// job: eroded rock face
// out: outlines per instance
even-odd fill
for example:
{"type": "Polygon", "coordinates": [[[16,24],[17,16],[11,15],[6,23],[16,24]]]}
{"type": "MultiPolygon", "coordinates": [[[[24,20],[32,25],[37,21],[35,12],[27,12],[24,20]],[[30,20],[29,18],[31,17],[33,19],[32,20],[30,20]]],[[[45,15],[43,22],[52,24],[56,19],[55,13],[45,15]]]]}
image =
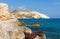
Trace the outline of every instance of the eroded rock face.
{"type": "Polygon", "coordinates": [[[31,30],[25,26],[23,28],[22,24],[18,22],[16,18],[12,15],[11,15],[8,10],[8,5],[3,3],[2,3],[0,5],[0,38],[3,39],[24,39],[25,35],[24,36],[24,32],[28,33],[29,31],[29,34],[31,30]],[[19,25],[20,24],[21,24],[21,26],[19,25]]]}
{"type": "Polygon", "coordinates": [[[8,5],[3,3],[0,3],[0,21],[2,21],[10,19],[12,15],[10,13],[9,15],[8,9],[8,5]]]}
{"type": "Polygon", "coordinates": [[[0,11],[8,11],[8,5],[4,3],[0,3],[0,11]]]}
{"type": "MultiPolygon", "coordinates": [[[[17,36],[17,35],[15,35],[16,34],[18,33],[18,34],[21,34],[21,35],[18,35],[19,36],[23,35],[23,38],[24,38],[24,35],[22,34],[23,33],[22,30],[21,31],[18,30],[18,26],[15,24],[15,21],[10,19],[10,20],[7,20],[7,21],[2,21],[2,22],[0,22],[1,31],[3,34],[2,34],[4,38],[4,39],[10,39],[11,37],[10,36],[12,36],[14,38],[14,36],[17,36]],[[14,36],[11,33],[13,33],[14,34],[14,36]],[[11,35],[9,36],[9,35],[11,35]],[[22,32],[22,33],[21,33],[22,32]]],[[[18,37],[15,38],[15,39],[18,38],[18,37]]],[[[20,37],[22,39],[21,37],[20,37]]]]}
{"type": "MultiPolygon", "coordinates": [[[[34,33],[32,33],[32,31],[31,31],[32,30],[26,27],[26,26],[23,26],[21,23],[18,22],[17,19],[14,16],[14,15],[9,13],[9,11],[8,11],[8,5],[3,3],[0,3],[0,39],[25,39],[26,35],[25,33],[27,33],[28,34],[29,33],[30,36],[35,37],[34,33]],[[19,24],[21,24],[20,26],[19,24]],[[32,34],[31,33],[32,33],[32,34]],[[31,34],[31,35],[30,34],[31,34]]],[[[27,13],[27,12],[24,12],[20,14],[20,10],[19,13],[17,14],[17,18],[19,18],[21,14],[22,15],[22,18],[25,17],[27,18],[28,17],[28,18],[31,17],[31,15],[33,16],[34,14],[29,14],[29,12],[27,13]],[[20,14],[19,17],[18,17],[18,14],[20,14]],[[24,13],[26,13],[25,15],[24,13]],[[28,16],[27,15],[28,14],[28,16]]],[[[37,34],[36,34],[37,35],[37,34]]]]}
{"type": "Polygon", "coordinates": [[[16,18],[51,18],[46,15],[35,11],[23,10],[13,10],[9,12],[14,15],[15,15],[16,18]]]}

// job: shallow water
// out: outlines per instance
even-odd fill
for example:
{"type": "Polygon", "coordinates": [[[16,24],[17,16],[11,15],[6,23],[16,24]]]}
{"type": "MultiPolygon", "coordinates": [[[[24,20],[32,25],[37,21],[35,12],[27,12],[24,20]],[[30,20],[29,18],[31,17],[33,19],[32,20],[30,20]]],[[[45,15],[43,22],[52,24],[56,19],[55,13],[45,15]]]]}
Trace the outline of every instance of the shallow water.
{"type": "Polygon", "coordinates": [[[60,19],[58,18],[53,18],[49,19],[17,19],[21,22],[22,20],[26,25],[27,23],[27,27],[31,28],[33,32],[44,32],[46,34],[47,38],[48,39],[60,39],[60,19]],[[32,23],[36,22],[40,23],[41,26],[37,27],[30,26],[32,23]]]}

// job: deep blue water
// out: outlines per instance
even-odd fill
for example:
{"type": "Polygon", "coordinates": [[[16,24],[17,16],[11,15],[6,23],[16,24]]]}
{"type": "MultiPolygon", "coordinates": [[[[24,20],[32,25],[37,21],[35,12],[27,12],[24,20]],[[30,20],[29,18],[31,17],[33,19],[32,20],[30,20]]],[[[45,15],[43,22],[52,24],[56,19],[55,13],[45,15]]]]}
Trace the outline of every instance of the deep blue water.
{"type": "Polygon", "coordinates": [[[50,19],[18,19],[19,21],[23,21],[26,25],[27,23],[27,27],[31,28],[33,32],[44,32],[46,34],[47,38],[48,39],[60,39],[60,18],[52,18],[50,19]],[[41,26],[37,27],[28,26],[30,25],[35,22],[36,22],[37,22],[41,24],[41,26]]]}

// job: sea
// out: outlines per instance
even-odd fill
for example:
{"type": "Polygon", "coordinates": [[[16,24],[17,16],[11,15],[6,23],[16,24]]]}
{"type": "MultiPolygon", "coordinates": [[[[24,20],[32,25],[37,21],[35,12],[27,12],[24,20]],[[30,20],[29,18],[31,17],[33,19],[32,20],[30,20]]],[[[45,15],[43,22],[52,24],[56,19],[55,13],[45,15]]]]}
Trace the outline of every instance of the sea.
{"type": "Polygon", "coordinates": [[[25,19],[19,18],[19,20],[18,18],[19,22],[23,22],[28,26],[25,26],[29,28],[34,32],[44,32],[47,38],[48,39],[60,39],[60,18],[56,18],[44,19],[39,18],[41,19],[35,19],[31,18],[25,19]],[[32,22],[33,24],[35,22],[37,22],[41,25],[37,27],[31,26],[32,22]]]}

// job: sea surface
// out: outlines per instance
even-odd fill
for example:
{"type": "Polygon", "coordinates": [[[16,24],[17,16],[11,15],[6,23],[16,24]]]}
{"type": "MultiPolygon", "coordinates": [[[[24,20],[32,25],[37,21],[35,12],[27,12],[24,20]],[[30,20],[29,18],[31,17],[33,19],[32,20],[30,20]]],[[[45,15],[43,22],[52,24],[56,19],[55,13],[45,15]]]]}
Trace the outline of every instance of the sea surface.
{"type": "Polygon", "coordinates": [[[56,18],[44,19],[32,19],[34,18],[29,19],[25,19],[19,18],[21,19],[17,19],[21,22],[23,21],[27,26],[29,28],[34,32],[44,32],[46,35],[47,39],[60,39],[60,18],[56,18]],[[35,22],[37,22],[41,25],[37,27],[35,27],[31,26],[32,22],[33,24],[35,22]]]}

